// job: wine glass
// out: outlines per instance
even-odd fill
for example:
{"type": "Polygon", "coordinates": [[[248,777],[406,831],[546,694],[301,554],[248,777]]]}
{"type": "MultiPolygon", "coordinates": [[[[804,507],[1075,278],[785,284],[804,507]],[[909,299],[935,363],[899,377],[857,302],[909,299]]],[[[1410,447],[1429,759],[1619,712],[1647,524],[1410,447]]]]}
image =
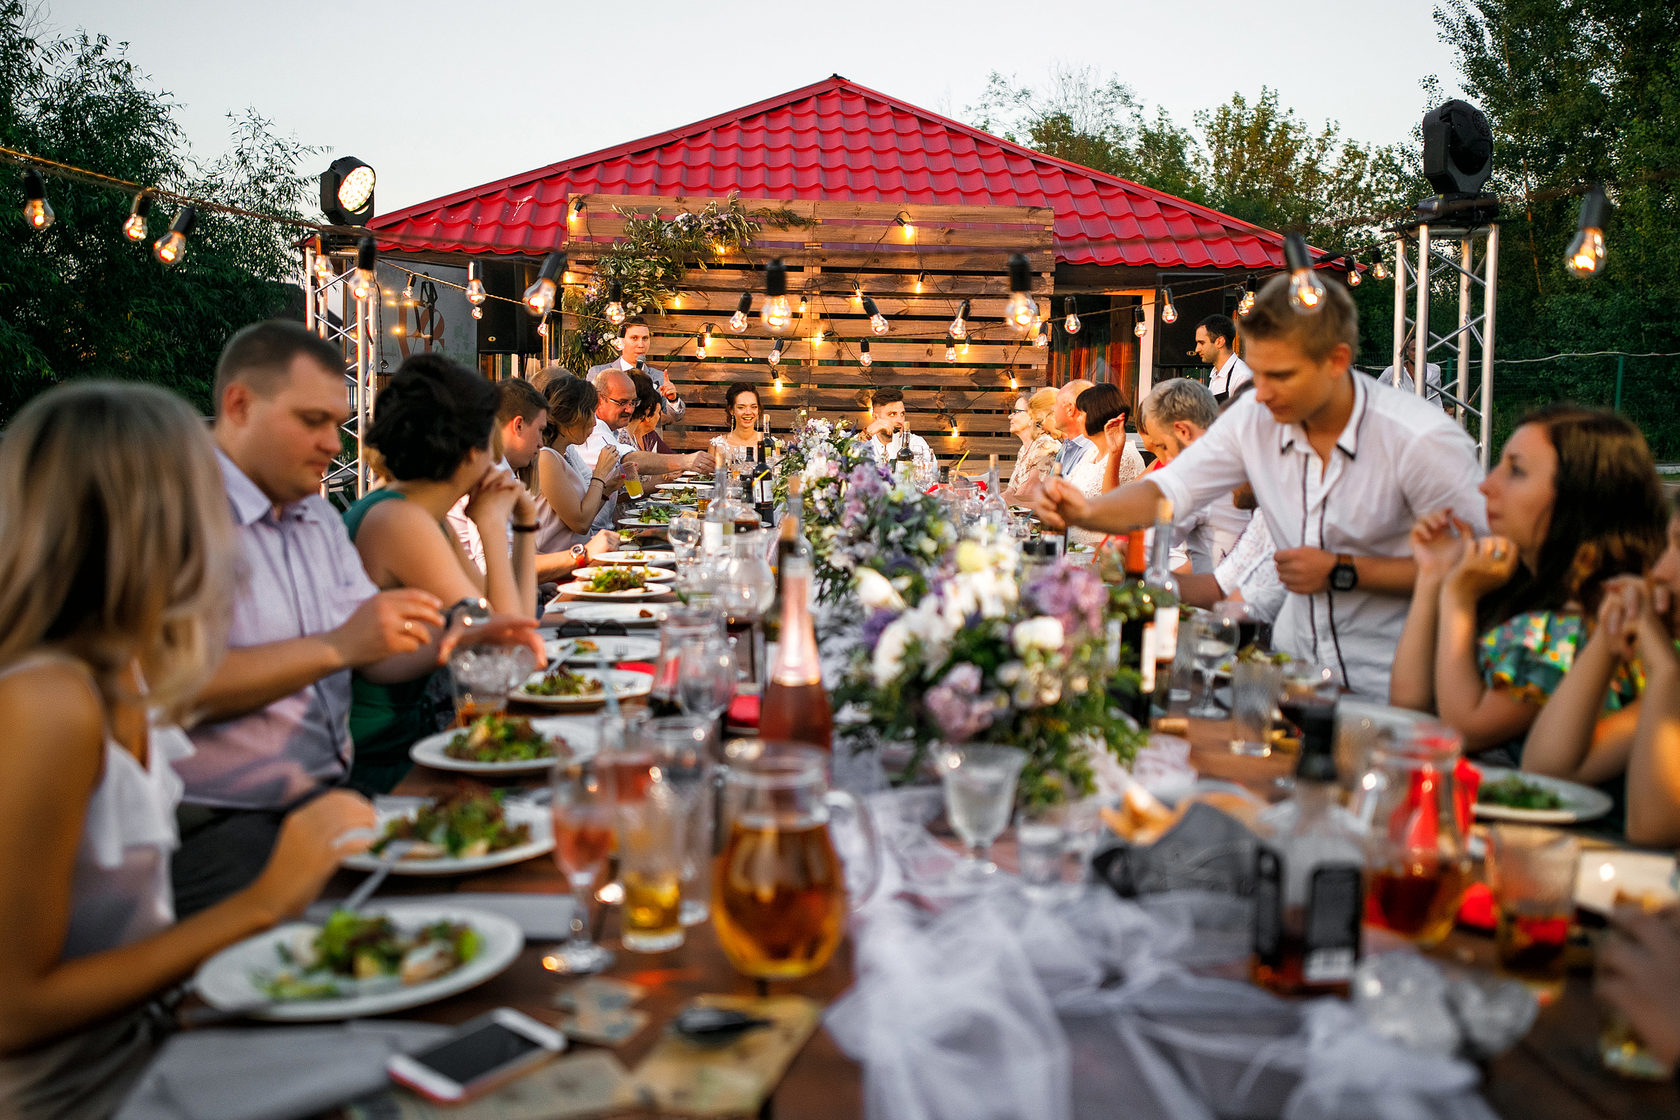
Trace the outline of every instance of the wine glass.
{"type": "Polygon", "coordinates": [[[678,679],[678,699],[683,710],[690,715],[705,719],[708,727],[715,724],[727,709],[737,690],[737,669],[735,653],[727,638],[716,634],[686,639],[679,654],[678,679]]]}
{"type": "Polygon", "coordinates": [[[1236,625],[1216,614],[1202,614],[1192,619],[1195,667],[1202,680],[1199,700],[1190,708],[1188,715],[1195,718],[1210,719],[1224,719],[1227,713],[1214,697],[1212,681],[1221,664],[1237,655],[1238,629],[1236,625]]]}
{"type": "Polygon", "coordinates": [[[604,970],[614,962],[614,953],[592,942],[589,932],[590,903],[594,888],[606,868],[614,844],[617,806],[612,769],[592,758],[558,764],[551,776],[555,863],[566,878],[574,899],[570,939],[554,947],[542,960],[550,971],[574,975],[587,975],[604,970]]]}
{"type": "Polygon", "coordinates": [[[718,570],[714,592],[727,617],[750,625],[752,644],[748,653],[748,679],[757,680],[762,666],[762,618],[775,600],[775,574],[768,561],[765,540],[770,534],[761,530],[738,531],[730,537],[726,556],[718,570]]]}
{"type": "Polygon", "coordinates": [[[966,857],[956,870],[959,877],[980,881],[998,870],[987,856],[990,846],[1009,824],[1018,776],[1027,758],[1026,751],[1013,747],[982,744],[967,744],[945,748],[937,757],[949,822],[967,847],[966,857]]]}

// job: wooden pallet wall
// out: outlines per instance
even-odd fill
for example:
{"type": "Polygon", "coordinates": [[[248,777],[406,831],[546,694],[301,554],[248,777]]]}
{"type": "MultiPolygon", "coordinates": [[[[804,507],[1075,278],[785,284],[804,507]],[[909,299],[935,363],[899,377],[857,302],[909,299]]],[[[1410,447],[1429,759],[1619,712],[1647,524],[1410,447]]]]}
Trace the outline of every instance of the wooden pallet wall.
{"type": "MultiPolygon", "coordinates": [[[[1025,252],[1033,269],[1031,292],[1047,315],[1052,313],[1052,213],[1048,208],[927,206],[881,203],[744,201],[748,208],[786,207],[812,224],[783,231],[766,224],[750,250],[710,259],[689,272],[681,295],[661,313],[646,311],[653,338],[648,363],[669,373],[688,406],[684,424],[666,426],[666,438],[679,449],[699,448],[726,429],[724,392],[736,380],[756,385],[774,433],[790,431],[801,409],[825,418],[867,421],[870,392],[881,385],[902,387],[912,430],[925,437],[944,464],[969,452],[968,470],[997,452],[1006,471],[1021,446],[1007,428],[1016,391],[1045,385],[1049,350],[1036,348],[1001,322],[1009,292],[1007,257],[1025,252]],[[768,361],[773,336],[762,325],[764,264],[779,256],[787,267],[790,302],[807,301],[808,315],[783,337],[783,358],[775,368],[768,361]],[[955,362],[945,361],[946,330],[964,298],[971,300],[968,343],[955,362]],[[854,286],[873,299],[892,327],[886,336],[873,335],[854,286]],[[733,335],[726,326],[743,290],[754,294],[747,332],[733,335]],[[708,323],[713,329],[707,358],[697,359],[695,343],[708,323]],[[859,365],[859,340],[868,338],[873,364],[859,365]],[[911,237],[894,219],[905,213],[916,228],[911,237]],[[819,329],[827,333],[820,344],[810,341],[819,329]]],[[[587,282],[604,247],[622,235],[626,217],[701,210],[712,198],[590,195],[568,235],[568,266],[574,282],[587,282]]]]}

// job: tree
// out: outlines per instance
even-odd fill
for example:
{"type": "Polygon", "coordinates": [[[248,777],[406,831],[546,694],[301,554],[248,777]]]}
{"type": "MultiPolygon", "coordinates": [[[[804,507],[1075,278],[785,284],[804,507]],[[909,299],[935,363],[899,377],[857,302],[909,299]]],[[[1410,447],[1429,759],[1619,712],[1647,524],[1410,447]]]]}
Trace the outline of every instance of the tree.
{"type": "MultiPolygon", "coordinates": [[[[119,232],[133,199],[124,191],[50,175],[47,190],[58,221],[42,232],[14,220],[0,222],[0,251],[7,263],[0,273],[0,424],[32,396],[57,380],[94,375],[148,381],[173,387],[208,412],[210,382],[219,348],[235,329],[281,310],[296,268],[290,230],[273,223],[201,211],[186,256],[174,269],[163,269],[151,256],[150,243],[132,244],[119,232]]],[[[173,114],[177,106],[125,57],[125,46],[85,32],[49,40],[36,34],[21,0],[0,0],[0,145],[125,180],[233,204],[257,212],[299,215],[307,181],[295,168],[315,150],[274,134],[270,124],[252,112],[233,118],[233,148],[209,167],[192,162],[173,114]]],[[[174,215],[161,204],[151,211],[151,238],[159,235],[174,215]]],[[[5,176],[15,192],[15,169],[5,176]]]]}

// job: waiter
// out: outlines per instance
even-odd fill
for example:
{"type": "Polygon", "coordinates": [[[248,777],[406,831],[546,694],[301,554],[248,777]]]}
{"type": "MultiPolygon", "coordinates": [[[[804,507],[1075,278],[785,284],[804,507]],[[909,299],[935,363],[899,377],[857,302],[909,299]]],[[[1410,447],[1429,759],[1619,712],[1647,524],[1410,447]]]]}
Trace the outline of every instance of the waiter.
{"type": "Polygon", "coordinates": [[[1243,385],[1252,379],[1252,371],[1233,350],[1235,334],[1231,317],[1215,313],[1198,324],[1195,337],[1195,353],[1199,360],[1208,363],[1213,369],[1208,386],[1218,403],[1223,403],[1243,385]]]}

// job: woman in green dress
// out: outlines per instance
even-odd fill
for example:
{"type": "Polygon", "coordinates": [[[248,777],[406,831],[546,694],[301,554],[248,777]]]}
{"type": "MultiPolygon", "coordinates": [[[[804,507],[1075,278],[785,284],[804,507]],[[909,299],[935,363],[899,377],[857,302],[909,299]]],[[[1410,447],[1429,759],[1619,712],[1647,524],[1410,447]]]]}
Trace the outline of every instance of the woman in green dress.
{"type": "MultiPolygon", "coordinates": [[[[483,377],[441,356],[427,354],[405,360],[378,398],[366,442],[380,455],[389,484],[357,501],[343,517],[369,576],[380,589],[409,587],[427,590],[446,603],[485,598],[493,611],[530,617],[536,610],[534,501],[528,491],[498,463],[499,453],[493,446],[498,396],[483,377]],[[467,512],[485,543],[485,569],[480,573],[445,522],[448,511],[465,495],[467,512]]],[[[429,679],[384,685],[356,677],[350,723],[355,753],[349,784],[367,793],[388,792],[409,768],[408,750],[415,740],[438,729],[427,695],[429,679]]]]}

